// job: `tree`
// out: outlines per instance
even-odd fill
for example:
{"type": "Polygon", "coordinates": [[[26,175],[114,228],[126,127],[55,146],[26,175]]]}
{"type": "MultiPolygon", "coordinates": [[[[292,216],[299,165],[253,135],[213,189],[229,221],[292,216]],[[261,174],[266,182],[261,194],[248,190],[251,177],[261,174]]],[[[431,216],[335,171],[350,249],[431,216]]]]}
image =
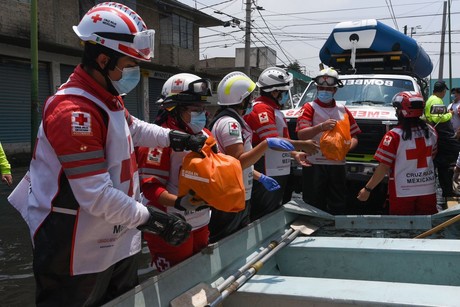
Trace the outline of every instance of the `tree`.
{"type": "Polygon", "coordinates": [[[299,72],[300,73],[302,73],[300,65],[296,59],[294,62],[289,64],[287,67],[287,69],[288,69],[299,72]]]}

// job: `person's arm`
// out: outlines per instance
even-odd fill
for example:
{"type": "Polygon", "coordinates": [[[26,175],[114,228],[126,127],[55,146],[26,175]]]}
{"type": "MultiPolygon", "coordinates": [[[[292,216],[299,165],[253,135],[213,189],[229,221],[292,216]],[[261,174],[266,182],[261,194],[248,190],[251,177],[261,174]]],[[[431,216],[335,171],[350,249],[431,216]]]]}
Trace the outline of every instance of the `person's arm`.
{"type": "Polygon", "coordinates": [[[0,166],[1,180],[7,184],[9,186],[11,186],[13,182],[11,174],[11,166],[8,161],[1,144],[0,142],[0,166]]]}
{"type": "Polygon", "coordinates": [[[374,173],[365,186],[360,190],[358,194],[357,199],[361,201],[366,201],[369,197],[371,192],[383,179],[388,172],[390,168],[391,167],[385,164],[381,163],[380,163],[376,169],[375,169],[374,173]]]}
{"type": "Polygon", "coordinates": [[[301,129],[297,131],[297,135],[300,141],[301,140],[308,140],[313,138],[317,135],[325,131],[330,130],[334,128],[337,122],[335,119],[329,119],[325,121],[314,126],[306,127],[301,129]]]}

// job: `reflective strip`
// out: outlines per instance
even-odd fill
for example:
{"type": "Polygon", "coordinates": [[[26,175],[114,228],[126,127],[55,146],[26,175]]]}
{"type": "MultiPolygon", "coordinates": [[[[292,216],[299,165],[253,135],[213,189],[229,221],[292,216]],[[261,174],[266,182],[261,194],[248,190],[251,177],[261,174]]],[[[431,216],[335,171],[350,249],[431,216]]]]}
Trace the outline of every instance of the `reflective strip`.
{"type": "Polygon", "coordinates": [[[264,137],[268,135],[270,135],[275,131],[271,130],[269,131],[268,131],[258,135],[260,138],[264,137]]]}
{"type": "Polygon", "coordinates": [[[139,168],[139,174],[147,174],[154,175],[165,176],[169,176],[169,171],[165,171],[156,169],[146,168],[139,168]]]}
{"type": "Polygon", "coordinates": [[[65,163],[79,161],[84,160],[104,157],[104,152],[103,150],[99,150],[97,151],[96,151],[81,153],[65,155],[58,156],[58,158],[61,163],[65,163]]]}
{"type": "Polygon", "coordinates": [[[271,125],[267,125],[263,126],[255,131],[257,134],[263,130],[272,129],[272,127],[275,131],[276,129],[276,125],[274,124],[269,124],[271,125]]]}
{"type": "Polygon", "coordinates": [[[63,208],[59,207],[53,207],[52,210],[53,212],[65,214],[72,215],[77,215],[78,211],[79,210],[63,208]]]}
{"type": "Polygon", "coordinates": [[[376,152],[375,157],[379,158],[383,161],[387,162],[389,164],[393,163],[391,162],[393,161],[388,158],[378,153],[377,154],[376,152]]]}
{"type": "Polygon", "coordinates": [[[65,168],[64,170],[66,175],[68,176],[72,176],[95,171],[104,170],[108,167],[106,162],[102,162],[102,163],[93,164],[79,167],[69,168],[65,168]]]}
{"type": "Polygon", "coordinates": [[[379,152],[392,158],[396,158],[396,155],[388,151],[381,149],[383,148],[378,148],[377,152],[379,152]]]}
{"type": "Polygon", "coordinates": [[[247,77],[245,76],[240,75],[230,78],[230,80],[224,89],[224,93],[227,95],[230,95],[231,91],[231,87],[232,87],[234,82],[242,80],[251,82],[249,88],[248,86],[247,92],[250,93],[255,89],[256,85],[254,82],[247,77]]]}

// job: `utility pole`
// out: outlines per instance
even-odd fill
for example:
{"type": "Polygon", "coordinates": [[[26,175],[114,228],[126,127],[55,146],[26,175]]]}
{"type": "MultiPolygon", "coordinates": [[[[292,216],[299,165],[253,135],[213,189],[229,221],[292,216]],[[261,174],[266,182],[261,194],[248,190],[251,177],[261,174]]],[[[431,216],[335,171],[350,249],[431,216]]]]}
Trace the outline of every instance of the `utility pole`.
{"type": "Polygon", "coordinates": [[[451,1],[449,0],[448,5],[448,30],[449,48],[449,88],[452,89],[452,59],[451,54],[452,56],[451,47],[451,1]]]}
{"type": "Polygon", "coordinates": [[[39,122],[39,113],[38,90],[38,7],[37,0],[31,0],[31,16],[30,23],[31,21],[30,35],[31,69],[31,136],[31,154],[33,155],[34,148],[38,130],[39,122]]]}
{"type": "Polygon", "coordinates": [[[245,55],[244,64],[244,69],[246,74],[250,77],[251,77],[250,72],[251,72],[250,61],[250,43],[251,23],[251,0],[246,0],[246,15],[245,36],[245,46],[244,57],[245,55]]]}
{"type": "Polygon", "coordinates": [[[444,1],[443,10],[443,19],[442,24],[441,39],[440,54],[440,58],[438,75],[438,79],[441,80],[443,77],[444,56],[445,33],[446,27],[446,9],[447,3],[448,2],[444,1]]]}

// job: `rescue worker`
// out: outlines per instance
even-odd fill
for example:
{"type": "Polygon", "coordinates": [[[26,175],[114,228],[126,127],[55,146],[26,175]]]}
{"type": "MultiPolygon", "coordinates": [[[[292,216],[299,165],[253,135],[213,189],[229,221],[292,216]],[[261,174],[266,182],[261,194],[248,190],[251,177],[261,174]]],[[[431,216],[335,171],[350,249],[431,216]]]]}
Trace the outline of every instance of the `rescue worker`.
{"type": "Polygon", "coordinates": [[[435,129],[431,126],[426,124],[420,117],[423,113],[425,103],[422,96],[415,92],[400,92],[393,97],[392,104],[395,108],[398,121],[398,125],[384,135],[373,158],[380,162],[373,175],[364,187],[359,192],[357,198],[362,201],[366,201],[369,197],[370,193],[385,176],[389,171],[389,215],[429,215],[437,213],[436,202],[435,177],[433,157],[436,155],[437,137],[435,129]]]}
{"type": "Polygon", "coordinates": [[[9,186],[11,186],[13,182],[13,179],[11,173],[11,166],[9,162],[8,161],[2,146],[0,142],[0,168],[1,180],[4,182],[9,186]]]}
{"type": "Polygon", "coordinates": [[[434,164],[437,172],[438,180],[440,186],[442,190],[442,201],[439,206],[443,209],[446,209],[448,199],[455,196],[453,192],[452,185],[453,169],[460,150],[460,142],[455,138],[455,133],[451,119],[453,111],[450,111],[444,114],[436,114],[432,112],[433,105],[444,106],[443,99],[448,89],[448,88],[444,81],[438,81],[434,83],[433,94],[427,99],[425,108],[424,109],[424,119],[435,128],[438,135],[438,152],[434,160],[434,164]]]}
{"type": "Polygon", "coordinates": [[[153,55],[154,31],[148,29],[138,14],[125,5],[113,2],[105,2],[95,6],[86,13],[78,25],[72,29],[84,43],[82,63],[76,67],[72,75],[43,106],[43,115],[30,167],[30,184],[20,184],[10,197],[10,202],[22,207],[33,241],[33,268],[36,285],[36,306],[99,306],[138,285],[136,256],[141,248],[141,230],[158,234],[169,244],[178,245],[188,237],[191,227],[179,216],[148,208],[140,202],[139,182],[133,146],[170,147],[180,150],[192,147],[197,151],[204,141],[193,136],[143,122],[129,114],[120,95],[133,89],[140,80],[139,61],[149,62],[153,55]],[[29,196],[22,204],[17,201],[23,195],[29,196]]]}
{"type": "MultiPolygon", "coordinates": [[[[314,78],[317,88],[317,98],[313,101],[305,104],[300,111],[300,115],[297,121],[296,131],[299,139],[304,140],[313,139],[319,143],[323,132],[333,129],[338,121],[348,117],[351,139],[350,150],[356,147],[358,143],[357,135],[361,132],[355,120],[349,110],[343,105],[335,101],[334,96],[338,88],[343,86],[338,77],[338,73],[333,68],[327,68],[320,71],[318,75],[314,78]]],[[[345,159],[339,160],[327,159],[322,151],[308,159],[312,166],[302,168],[302,197],[305,202],[331,214],[337,215],[346,214],[346,201],[347,195],[345,159]]]]}
{"type": "MultiPolygon", "coordinates": [[[[208,225],[210,218],[210,209],[202,202],[191,202],[193,198],[189,195],[182,198],[177,197],[178,193],[179,173],[184,157],[188,152],[177,152],[169,148],[162,148],[162,146],[155,146],[151,147],[141,147],[136,150],[141,182],[141,190],[149,205],[165,212],[183,214],[186,220],[193,228],[190,237],[180,245],[172,246],[164,241],[160,236],[152,234],[144,234],[154,263],[158,271],[162,272],[193,255],[208,245],[209,237],[208,225]]],[[[185,132],[194,135],[210,136],[210,131],[205,128],[206,120],[205,107],[208,103],[207,96],[211,96],[209,80],[201,78],[195,75],[186,73],[180,73],[169,78],[163,86],[159,103],[161,103],[161,111],[155,123],[163,127],[185,132]]]]}
{"type": "MultiPolygon", "coordinates": [[[[269,67],[261,73],[256,84],[259,88],[260,92],[260,97],[256,98],[253,104],[253,108],[251,112],[243,117],[253,133],[252,145],[255,147],[267,138],[278,137],[289,139],[287,124],[284,115],[280,110],[289,98],[289,91],[293,84],[293,76],[281,68],[275,67],[269,67]]],[[[291,156],[296,159],[299,164],[307,166],[307,155],[316,153],[318,149],[318,145],[313,141],[306,141],[292,140],[290,141],[296,150],[303,150],[303,152],[297,151],[292,151],[291,153],[269,149],[265,152],[264,157],[258,160],[254,165],[255,170],[273,178],[278,182],[281,188],[274,191],[268,191],[260,181],[254,181],[252,190],[250,216],[251,222],[279,208],[282,204],[291,165],[291,156]]]]}
{"type": "Polygon", "coordinates": [[[269,191],[274,191],[280,188],[279,184],[272,178],[254,170],[253,164],[262,157],[268,148],[283,151],[292,151],[294,148],[289,141],[279,138],[267,138],[253,148],[251,143],[252,139],[252,131],[242,118],[243,113],[250,109],[252,98],[252,93],[255,89],[256,85],[248,76],[237,70],[226,75],[220,82],[217,89],[218,97],[218,104],[221,106],[209,126],[217,142],[219,150],[223,153],[235,157],[240,161],[243,172],[243,180],[245,187],[245,210],[235,213],[222,211],[212,208],[211,220],[209,225],[210,231],[210,242],[213,243],[233,233],[247,225],[251,221],[249,216],[251,193],[254,179],[259,182],[269,191]]]}
{"type": "Polygon", "coordinates": [[[451,120],[453,128],[457,138],[460,137],[460,88],[452,88],[451,91],[451,96],[452,100],[448,107],[448,110],[452,112],[452,116],[451,120]]]}

